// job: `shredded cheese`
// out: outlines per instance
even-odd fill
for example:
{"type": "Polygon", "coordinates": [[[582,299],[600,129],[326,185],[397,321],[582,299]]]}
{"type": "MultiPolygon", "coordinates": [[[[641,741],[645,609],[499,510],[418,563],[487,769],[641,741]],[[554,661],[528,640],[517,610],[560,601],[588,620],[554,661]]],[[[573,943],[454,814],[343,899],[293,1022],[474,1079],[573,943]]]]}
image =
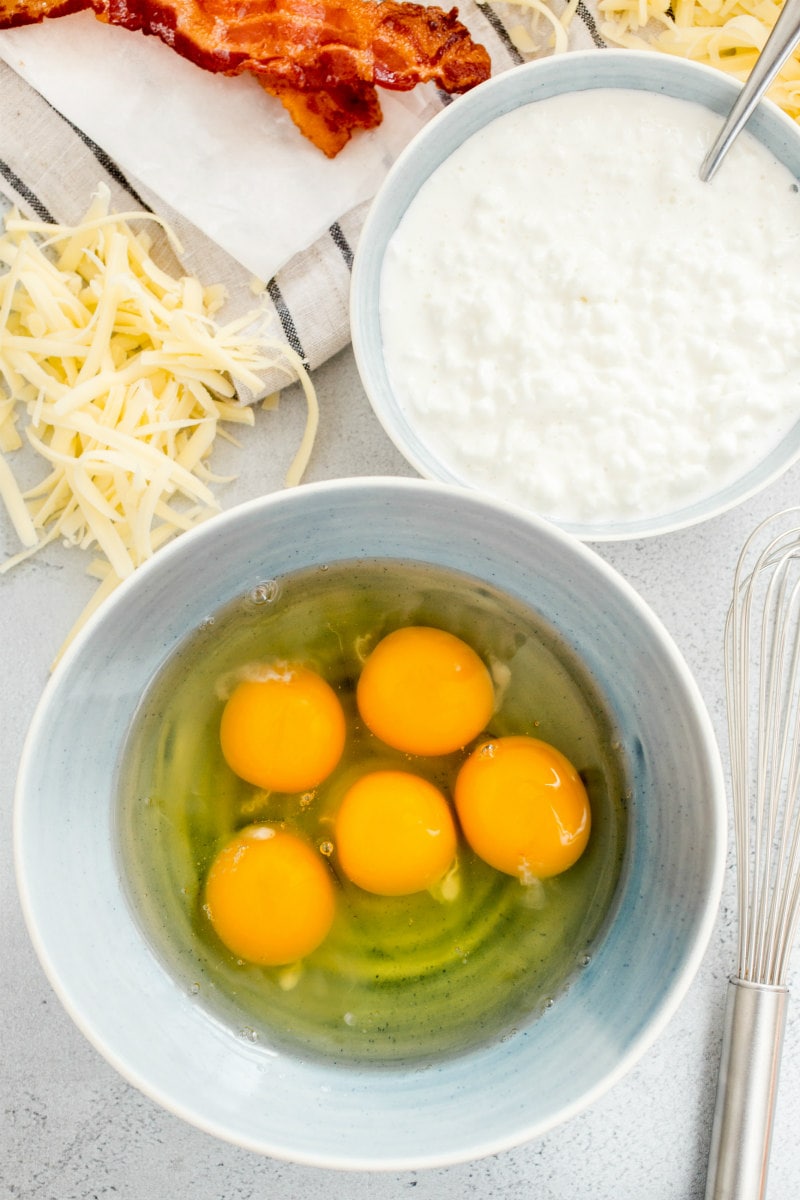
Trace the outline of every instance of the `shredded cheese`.
{"type": "Polygon", "coordinates": [[[80,225],[67,227],[25,220],[14,210],[7,216],[0,246],[0,376],[0,496],[23,548],[0,564],[3,573],[54,540],[100,552],[87,569],[101,584],[67,641],[115,586],[166,542],[220,510],[211,485],[221,480],[206,465],[217,435],[233,439],[222,426],[254,424],[253,407],[237,400],[237,394],[260,395],[263,372],[279,366],[289,381],[300,379],[307,405],[306,430],[284,482],[292,486],[303,478],[319,417],[314,387],[299,357],[285,344],[264,337],[265,312],[259,309],[224,325],[215,320],[226,296],[219,286],[204,287],[196,278],[174,278],[152,261],[148,237],[130,222],[157,221],[180,253],[174,234],[150,213],[111,213],[109,189],[101,185],[80,225]],[[23,489],[8,459],[27,444],[49,468],[35,486],[23,489]],[[28,419],[21,432],[20,415],[28,419]]]}
{"type": "MultiPolygon", "coordinates": [[[[703,62],[722,70],[742,81],[747,78],[774,25],[783,4],[774,0],[675,0],[670,5],[669,0],[598,0],[599,14],[606,19],[600,27],[601,34],[609,41],[628,48],[651,49],[703,62]]],[[[800,120],[800,48],[791,54],[767,94],[775,102],[793,119],[800,120]]]]}
{"type": "MultiPolygon", "coordinates": [[[[579,0],[569,0],[558,14],[547,0],[500,0],[500,4],[493,4],[503,19],[506,15],[503,10],[527,10],[530,14],[529,25],[511,24],[510,19],[504,19],[510,38],[521,54],[532,56],[548,50],[555,54],[566,52],[569,47],[568,38],[569,27],[578,8],[579,0]]],[[[478,0],[478,4],[488,4],[490,0],[478,0]]]]}
{"type": "MultiPolygon", "coordinates": [[[[743,81],[748,77],[776,21],[782,6],[782,0],[607,0],[597,0],[597,10],[601,20],[599,31],[607,42],[628,48],[650,49],[707,63],[743,81]]],[[[532,15],[528,26],[506,20],[510,38],[523,55],[532,57],[545,52],[561,53],[568,49],[568,33],[580,0],[501,0],[497,8],[511,13],[527,9],[532,15]]],[[[791,117],[800,123],[800,50],[799,46],[789,57],[766,94],[791,117]]]]}

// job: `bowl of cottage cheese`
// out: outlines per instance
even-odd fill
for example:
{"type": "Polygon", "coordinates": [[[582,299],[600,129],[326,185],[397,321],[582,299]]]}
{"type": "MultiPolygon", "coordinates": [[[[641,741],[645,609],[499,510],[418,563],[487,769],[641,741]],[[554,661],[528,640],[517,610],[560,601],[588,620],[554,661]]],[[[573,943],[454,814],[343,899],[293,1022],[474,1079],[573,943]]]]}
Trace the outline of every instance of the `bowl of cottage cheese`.
{"type": "Polygon", "coordinates": [[[445,110],[418,135],[397,161],[371,207],[354,263],[351,306],[352,337],[358,369],[373,409],[396,446],[423,476],[476,489],[535,512],[585,540],[604,541],[659,534],[700,522],[739,503],[775,479],[800,457],[800,129],[773,104],[763,101],[711,182],[700,182],[699,167],[741,85],[711,67],[649,52],[612,51],[562,54],[497,76],[445,110]]]}

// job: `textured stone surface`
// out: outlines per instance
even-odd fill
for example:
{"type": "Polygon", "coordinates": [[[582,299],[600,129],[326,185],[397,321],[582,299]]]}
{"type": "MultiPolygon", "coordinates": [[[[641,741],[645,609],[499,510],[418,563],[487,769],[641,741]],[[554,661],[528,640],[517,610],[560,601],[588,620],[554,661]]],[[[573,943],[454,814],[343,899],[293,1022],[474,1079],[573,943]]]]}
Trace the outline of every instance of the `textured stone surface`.
{"type": "MultiPolygon", "coordinates": [[[[54,547],[0,580],[0,713],[2,717],[0,788],[0,1090],[4,1117],[0,1129],[0,1196],[15,1200],[362,1200],[465,1200],[469,1197],[550,1200],[692,1200],[702,1197],[726,980],[734,962],[735,888],[731,855],[717,927],[698,974],[681,1008],[635,1069],[587,1112],[540,1140],[487,1160],[439,1170],[385,1174],[330,1172],[263,1159],[217,1141],[164,1112],[125,1083],[74,1027],[45,979],[25,930],[14,881],[11,839],[14,778],[24,734],[47,677],[48,664],[92,590],[82,553],[54,547]]],[[[800,467],[796,467],[764,494],[701,527],[647,541],[597,547],[653,607],[673,636],[696,676],[718,733],[726,762],[721,654],[722,629],[734,563],[741,543],[759,518],[800,500],[800,467]]],[[[413,473],[389,443],[365,401],[349,351],[316,374],[323,419],[308,478],[413,473]]],[[[243,452],[226,446],[214,462],[221,472],[239,470],[239,480],[219,491],[225,506],[279,486],[303,420],[302,399],[287,391],[276,413],[258,412],[256,431],[242,431],[243,452]]],[[[800,1179],[800,1010],[790,1009],[771,1169],[770,1200],[795,1197],[800,1179]]],[[[0,513],[0,553],[15,549],[12,531],[0,513]]],[[[798,981],[799,956],[792,975],[798,981]]]]}

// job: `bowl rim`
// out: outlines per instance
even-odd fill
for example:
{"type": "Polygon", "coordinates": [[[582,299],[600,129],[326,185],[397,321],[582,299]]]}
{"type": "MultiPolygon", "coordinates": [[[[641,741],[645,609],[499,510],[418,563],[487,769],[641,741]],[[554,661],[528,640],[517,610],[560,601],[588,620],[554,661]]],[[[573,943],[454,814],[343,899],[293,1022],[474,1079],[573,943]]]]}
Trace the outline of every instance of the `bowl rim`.
{"type": "MultiPolygon", "coordinates": [[[[606,81],[586,87],[564,87],[551,94],[604,89],[641,90],[663,95],[663,88],[627,84],[613,79],[617,64],[638,65],[659,74],[705,79],[720,101],[720,115],[728,111],[742,87],[742,83],[709,64],[660,53],[649,49],[608,47],[599,55],[596,49],[576,50],[530,61],[497,74],[436,114],[401,151],[371,202],[353,258],[349,310],[352,348],[361,382],[375,416],[398,451],[421,476],[483,492],[482,488],[440,461],[426,445],[418,452],[407,435],[410,424],[401,412],[381,362],[375,363],[368,347],[367,322],[376,321],[380,337],[379,299],[371,290],[367,277],[368,259],[376,242],[383,256],[383,241],[380,228],[397,186],[424,156],[427,146],[436,144],[450,124],[485,104],[487,96],[510,91],[522,93],[506,112],[536,101],[527,91],[539,77],[579,70],[582,63],[591,64],[609,75],[606,81]]],[[[589,523],[561,521],[544,513],[535,513],[582,541],[598,543],[626,541],[676,532],[718,517],[765,490],[800,460],[800,414],[795,424],[759,462],[713,494],[690,505],[642,519],[596,525],[589,523]],[[791,437],[797,442],[787,458],[778,453],[791,437]],[[763,478],[752,478],[769,459],[775,460],[763,478]]],[[[763,117],[784,130],[786,137],[800,147],[800,131],[795,123],[771,98],[763,97],[748,124],[751,133],[763,117]]],[[[461,144],[498,117],[485,120],[460,140],[461,144]]],[[[414,189],[415,193],[432,174],[426,167],[414,189]]],[[[455,145],[437,163],[435,169],[455,150],[455,145]]]]}
{"type": "Polygon", "coordinates": [[[446,1167],[477,1160],[506,1151],[542,1136],[589,1108],[631,1070],[665,1029],[684,1000],[705,955],[717,919],[725,871],[728,834],[726,790],[719,748],[708,710],[692,672],[668,629],[630,582],[593,549],[546,520],[518,506],[442,482],[398,476],[362,476],[308,483],[297,489],[271,493],[235,505],[164,546],[116,589],[75,637],[47,681],[27,731],[16,780],[13,821],[13,853],[18,894],[27,930],[48,982],[70,1018],[91,1045],[130,1084],[164,1110],[224,1142],[286,1162],[338,1170],[382,1172],[446,1167]],[[44,734],[51,698],[101,626],[114,619],[115,610],[146,586],[151,575],[168,574],[174,559],[201,551],[205,541],[220,539],[229,525],[252,513],[292,504],[297,491],[326,496],[369,490],[375,492],[413,492],[433,498],[448,495],[462,505],[490,509],[533,527],[591,565],[629,604],[654,638],[689,699],[712,789],[708,797],[710,860],[713,866],[705,882],[702,914],[678,970],[674,973],[657,1009],[610,1070],[578,1099],[555,1110],[547,1119],[518,1124],[506,1135],[471,1143],[469,1147],[433,1153],[384,1155],[378,1160],[365,1153],[328,1154],[297,1150],[264,1137],[241,1135],[194,1107],[176,1100],[167,1089],[151,1084],[138,1068],[97,1033],[72,994],[69,981],[62,978],[38,926],[33,873],[26,868],[32,848],[26,818],[26,790],[36,748],[44,734]]]}

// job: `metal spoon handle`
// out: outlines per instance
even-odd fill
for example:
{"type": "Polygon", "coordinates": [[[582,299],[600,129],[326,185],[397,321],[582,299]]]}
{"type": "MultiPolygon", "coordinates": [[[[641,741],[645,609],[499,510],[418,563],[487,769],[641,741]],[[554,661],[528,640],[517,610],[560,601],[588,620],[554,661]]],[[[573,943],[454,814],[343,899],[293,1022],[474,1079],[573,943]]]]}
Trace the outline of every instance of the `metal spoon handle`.
{"type": "Polygon", "coordinates": [[[754,984],[733,977],[729,983],[722,1053],[705,1196],[707,1200],[764,1200],[773,1121],[789,993],[786,988],[754,984]]]}
{"type": "Polygon", "coordinates": [[[748,120],[757,104],[800,39],[800,0],[785,0],[784,5],[772,30],[750,74],[700,169],[700,179],[705,182],[712,178],[726,152],[748,120]]]}

